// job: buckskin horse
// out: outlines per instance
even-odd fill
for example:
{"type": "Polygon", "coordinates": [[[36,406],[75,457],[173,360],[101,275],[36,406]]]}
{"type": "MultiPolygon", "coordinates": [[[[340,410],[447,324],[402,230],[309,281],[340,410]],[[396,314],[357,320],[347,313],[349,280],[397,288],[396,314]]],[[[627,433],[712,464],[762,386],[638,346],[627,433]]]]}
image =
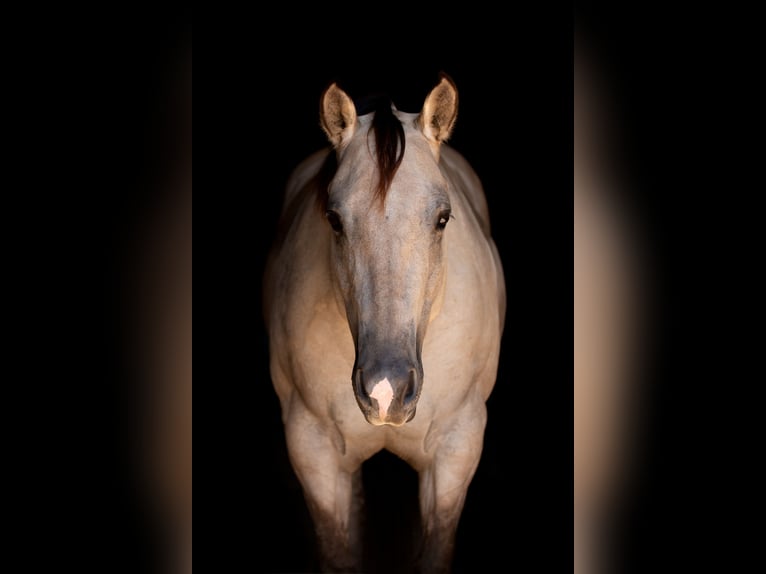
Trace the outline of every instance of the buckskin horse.
{"type": "Polygon", "coordinates": [[[424,572],[449,571],[456,530],[469,484],[480,460],[487,415],[485,403],[495,383],[505,309],[505,288],[500,258],[491,236],[487,204],[479,178],[463,156],[445,144],[456,122],[458,94],[452,79],[443,74],[417,114],[399,112],[389,100],[380,99],[371,112],[359,115],[352,99],[334,83],[324,91],[320,103],[320,123],[333,147],[309,156],[292,174],[287,184],[279,230],[264,273],[264,314],[269,337],[271,378],[280,402],[290,460],[303,489],[317,534],[321,565],[325,571],[357,571],[361,569],[361,463],[386,448],[417,470],[423,533],[418,563],[424,572]]]}

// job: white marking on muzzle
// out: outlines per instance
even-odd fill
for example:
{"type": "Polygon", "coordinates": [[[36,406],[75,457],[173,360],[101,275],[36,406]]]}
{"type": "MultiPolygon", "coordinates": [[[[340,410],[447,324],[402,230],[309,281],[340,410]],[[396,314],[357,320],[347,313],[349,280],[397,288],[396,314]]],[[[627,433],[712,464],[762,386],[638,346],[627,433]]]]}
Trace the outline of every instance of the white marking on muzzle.
{"type": "Polygon", "coordinates": [[[381,420],[385,420],[387,416],[387,412],[394,395],[394,391],[390,383],[386,377],[374,385],[369,397],[376,399],[378,405],[379,417],[381,420]]]}

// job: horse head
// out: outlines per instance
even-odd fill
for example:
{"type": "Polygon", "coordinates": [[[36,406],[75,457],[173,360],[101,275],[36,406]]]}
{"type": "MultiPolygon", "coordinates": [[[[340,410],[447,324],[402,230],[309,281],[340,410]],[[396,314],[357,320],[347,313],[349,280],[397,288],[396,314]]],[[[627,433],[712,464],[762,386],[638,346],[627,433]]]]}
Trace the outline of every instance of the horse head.
{"type": "Polygon", "coordinates": [[[438,312],[443,294],[445,273],[444,243],[451,212],[448,183],[439,166],[439,146],[449,137],[457,114],[457,92],[451,80],[445,75],[427,97],[420,113],[413,114],[397,111],[389,100],[380,100],[372,112],[359,115],[351,98],[334,83],[322,95],[320,114],[321,124],[334,148],[329,160],[334,162],[334,173],[328,181],[321,203],[327,222],[326,233],[331,235],[331,263],[334,287],[341,312],[345,313],[355,346],[355,362],[352,375],[352,386],[360,409],[370,424],[400,426],[414,418],[424,376],[421,355],[422,342],[429,322],[438,312]]]}

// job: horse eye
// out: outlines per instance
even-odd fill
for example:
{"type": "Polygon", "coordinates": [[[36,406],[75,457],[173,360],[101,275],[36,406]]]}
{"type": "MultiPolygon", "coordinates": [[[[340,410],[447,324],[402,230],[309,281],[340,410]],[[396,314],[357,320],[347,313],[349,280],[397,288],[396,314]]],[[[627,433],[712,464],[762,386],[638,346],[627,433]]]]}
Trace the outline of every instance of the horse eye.
{"type": "Polygon", "coordinates": [[[335,212],[329,209],[325,215],[328,221],[334,232],[339,234],[343,231],[342,222],[341,224],[340,216],[335,212]]]}
{"type": "Polygon", "coordinates": [[[438,221],[436,226],[437,230],[441,230],[445,229],[448,222],[452,214],[448,211],[443,211],[445,212],[440,213],[438,221]]]}

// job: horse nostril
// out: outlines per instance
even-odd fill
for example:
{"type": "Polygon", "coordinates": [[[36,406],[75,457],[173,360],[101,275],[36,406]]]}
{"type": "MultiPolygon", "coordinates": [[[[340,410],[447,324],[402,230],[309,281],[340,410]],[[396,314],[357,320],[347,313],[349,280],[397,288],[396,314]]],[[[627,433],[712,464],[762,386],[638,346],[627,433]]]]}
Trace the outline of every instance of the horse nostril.
{"type": "Polygon", "coordinates": [[[416,377],[415,370],[411,369],[409,372],[409,376],[406,388],[405,387],[404,402],[405,405],[411,402],[415,399],[416,393],[416,377]]]}
{"type": "Polygon", "coordinates": [[[361,368],[355,369],[353,383],[355,392],[360,401],[364,402],[368,407],[371,403],[370,398],[365,388],[363,380],[363,373],[361,368]]]}

